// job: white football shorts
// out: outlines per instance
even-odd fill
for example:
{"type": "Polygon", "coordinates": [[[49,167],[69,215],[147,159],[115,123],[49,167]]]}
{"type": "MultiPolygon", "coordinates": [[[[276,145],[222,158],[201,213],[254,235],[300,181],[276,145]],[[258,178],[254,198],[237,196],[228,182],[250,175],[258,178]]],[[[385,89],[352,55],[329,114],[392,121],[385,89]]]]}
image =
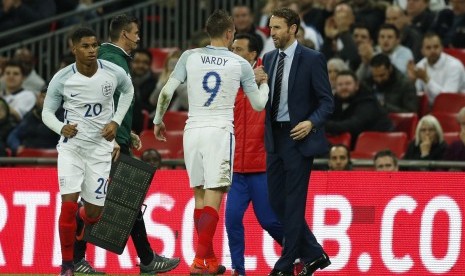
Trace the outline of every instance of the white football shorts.
{"type": "Polygon", "coordinates": [[[57,146],[58,154],[58,176],[60,193],[61,195],[80,192],[80,195],[85,201],[98,206],[103,206],[105,201],[108,185],[109,176],[111,167],[111,154],[108,150],[94,144],[87,142],[69,140],[67,144],[62,142],[57,146]]]}
{"type": "Polygon", "coordinates": [[[186,167],[189,177],[190,187],[204,186],[204,189],[208,189],[222,187],[227,187],[231,186],[235,143],[235,139],[234,134],[224,128],[212,127],[203,127],[201,128],[191,128],[185,130],[183,140],[184,156],[186,167]]]}

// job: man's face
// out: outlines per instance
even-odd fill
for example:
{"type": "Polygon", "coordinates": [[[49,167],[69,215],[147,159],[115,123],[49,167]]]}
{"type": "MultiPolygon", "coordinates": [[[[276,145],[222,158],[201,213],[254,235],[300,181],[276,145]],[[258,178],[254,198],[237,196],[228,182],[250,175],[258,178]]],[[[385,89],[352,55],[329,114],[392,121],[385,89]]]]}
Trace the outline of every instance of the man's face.
{"type": "Polygon", "coordinates": [[[358,83],[356,82],[352,76],[348,75],[338,75],[336,79],[336,94],[339,98],[343,99],[347,99],[354,95],[357,91],[359,87],[358,83]]]}
{"type": "Polygon", "coordinates": [[[148,54],[142,53],[136,53],[131,64],[133,74],[136,76],[142,76],[146,74],[146,73],[150,71],[150,65],[151,67],[150,61],[150,57],[146,55],[148,54]]]}
{"type": "Polygon", "coordinates": [[[371,38],[368,29],[360,28],[355,28],[353,31],[353,37],[355,42],[357,46],[361,44],[362,43],[370,43],[371,45],[371,38]]]}
{"type": "Polygon", "coordinates": [[[130,31],[127,31],[123,30],[123,37],[127,38],[126,39],[126,41],[127,49],[131,49],[129,51],[131,52],[137,48],[140,40],[139,33],[139,28],[137,24],[133,22],[131,25],[130,31]]]}
{"type": "Polygon", "coordinates": [[[405,19],[400,8],[395,8],[389,7],[386,9],[385,16],[385,23],[394,25],[397,29],[401,30],[403,28],[405,21],[405,19]]]}
{"type": "Polygon", "coordinates": [[[395,163],[392,157],[390,156],[384,156],[377,158],[374,162],[376,171],[398,171],[398,167],[395,163]]]}
{"type": "Polygon", "coordinates": [[[231,51],[247,60],[249,63],[253,64],[254,61],[257,54],[255,51],[249,51],[249,43],[248,39],[235,39],[232,45],[231,50],[231,51]]]}
{"type": "Polygon", "coordinates": [[[20,67],[14,66],[6,66],[4,70],[5,84],[6,88],[12,91],[20,89],[22,86],[23,81],[24,77],[21,71],[20,67]]]}
{"type": "Polygon", "coordinates": [[[346,170],[348,166],[349,160],[348,153],[344,147],[337,146],[333,146],[330,151],[329,158],[329,169],[335,171],[339,171],[346,170]]]}
{"type": "Polygon", "coordinates": [[[378,85],[378,86],[382,86],[386,85],[389,80],[392,70],[392,68],[386,68],[386,66],[382,65],[381,66],[373,67],[371,67],[372,72],[372,76],[374,83],[378,85]]]}
{"type": "Polygon", "coordinates": [[[77,62],[89,65],[95,62],[96,62],[98,50],[98,44],[97,39],[94,35],[89,37],[83,37],[79,42],[74,45],[73,46],[73,52],[75,56],[77,62]]]}
{"type": "Polygon", "coordinates": [[[407,0],[407,4],[406,9],[408,15],[412,16],[416,16],[423,12],[428,6],[427,0],[407,0]]]}
{"type": "Polygon", "coordinates": [[[251,12],[249,8],[244,6],[239,6],[241,7],[237,7],[233,8],[232,15],[233,19],[237,32],[245,32],[249,30],[252,27],[253,23],[253,18],[251,12]]]}
{"type": "Polygon", "coordinates": [[[423,39],[422,52],[423,56],[427,58],[427,60],[430,65],[434,65],[439,59],[443,49],[440,39],[438,36],[433,36],[431,37],[427,37],[423,39]]]}
{"type": "Polygon", "coordinates": [[[392,53],[392,52],[399,43],[399,39],[396,36],[396,34],[394,30],[390,29],[381,29],[378,36],[378,43],[383,53],[388,54],[392,53]]]}
{"type": "Polygon", "coordinates": [[[280,17],[272,16],[270,20],[269,26],[270,28],[270,34],[273,40],[275,47],[279,49],[286,49],[291,40],[291,38],[295,33],[297,26],[295,25],[288,27],[285,19],[280,17]]]}
{"type": "Polygon", "coordinates": [[[449,0],[449,3],[452,7],[452,9],[455,15],[459,16],[465,14],[465,0],[449,0]]]}

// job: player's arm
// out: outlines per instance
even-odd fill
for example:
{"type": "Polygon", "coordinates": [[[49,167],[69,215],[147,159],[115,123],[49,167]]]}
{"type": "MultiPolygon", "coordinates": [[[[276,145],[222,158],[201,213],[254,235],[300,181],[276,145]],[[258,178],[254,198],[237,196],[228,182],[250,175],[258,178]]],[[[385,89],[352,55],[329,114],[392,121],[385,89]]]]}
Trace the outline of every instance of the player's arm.
{"type": "Polygon", "coordinates": [[[249,64],[242,66],[244,72],[243,76],[246,76],[241,80],[243,87],[244,91],[246,94],[252,106],[255,111],[262,111],[265,107],[268,100],[269,88],[267,83],[268,79],[267,74],[263,70],[263,68],[259,68],[253,71],[249,64]],[[255,73],[260,80],[260,85],[258,88],[255,82],[255,73]]]}
{"type": "MultiPolygon", "coordinates": [[[[66,124],[62,122],[56,117],[55,113],[60,106],[62,101],[62,97],[61,95],[58,81],[54,78],[50,83],[48,87],[47,93],[45,98],[42,113],[42,119],[45,125],[53,131],[59,135],[63,135],[68,138],[73,137],[77,132],[76,125],[66,124]]],[[[63,85],[61,85],[61,89],[63,89],[63,85]]]]}
{"type": "Polygon", "coordinates": [[[175,78],[170,77],[169,79],[162,89],[159,96],[157,104],[155,116],[153,121],[154,125],[154,131],[155,137],[159,140],[165,141],[166,139],[161,132],[164,132],[165,128],[164,124],[162,120],[164,115],[168,108],[174,93],[177,88],[181,82],[175,78]]]}

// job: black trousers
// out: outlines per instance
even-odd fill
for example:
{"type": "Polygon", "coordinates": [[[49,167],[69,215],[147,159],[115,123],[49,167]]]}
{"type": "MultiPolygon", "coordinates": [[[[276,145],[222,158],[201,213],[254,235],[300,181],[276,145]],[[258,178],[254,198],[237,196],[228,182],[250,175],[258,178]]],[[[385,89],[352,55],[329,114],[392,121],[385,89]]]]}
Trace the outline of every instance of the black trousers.
{"type": "Polygon", "coordinates": [[[292,272],[294,260],[300,257],[302,261],[307,262],[319,257],[324,251],[309,228],[305,219],[305,215],[308,187],[313,159],[313,157],[303,156],[298,150],[295,143],[290,136],[290,132],[291,128],[289,124],[274,124],[273,129],[274,147],[275,153],[267,153],[267,173],[270,204],[283,225],[284,235],[282,252],[281,256],[275,264],[274,268],[286,272],[292,272]]]}

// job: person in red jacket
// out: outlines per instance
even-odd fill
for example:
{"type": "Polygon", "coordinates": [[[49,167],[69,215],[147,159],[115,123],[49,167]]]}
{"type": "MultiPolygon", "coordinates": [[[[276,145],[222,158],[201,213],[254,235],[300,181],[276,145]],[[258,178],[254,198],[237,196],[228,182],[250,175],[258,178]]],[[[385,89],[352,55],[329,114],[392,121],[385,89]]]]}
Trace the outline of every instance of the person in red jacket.
{"type": "MultiPolygon", "coordinates": [[[[261,226],[281,245],[283,236],[282,225],[278,220],[271,207],[268,198],[266,167],[266,158],[264,144],[264,129],[265,111],[257,112],[253,110],[243,91],[240,87],[235,102],[234,114],[235,134],[236,142],[232,183],[226,203],[225,220],[233,271],[233,275],[245,275],[244,258],[245,244],[243,218],[245,212],[252,201],[255,214],[261,226]]],[[[261,59],[257,58],[261,50],[255,37],[248,34],[237,34],[232,45],[232,51],[245,59],[255,68],[261,66],[261,59]]]]}

